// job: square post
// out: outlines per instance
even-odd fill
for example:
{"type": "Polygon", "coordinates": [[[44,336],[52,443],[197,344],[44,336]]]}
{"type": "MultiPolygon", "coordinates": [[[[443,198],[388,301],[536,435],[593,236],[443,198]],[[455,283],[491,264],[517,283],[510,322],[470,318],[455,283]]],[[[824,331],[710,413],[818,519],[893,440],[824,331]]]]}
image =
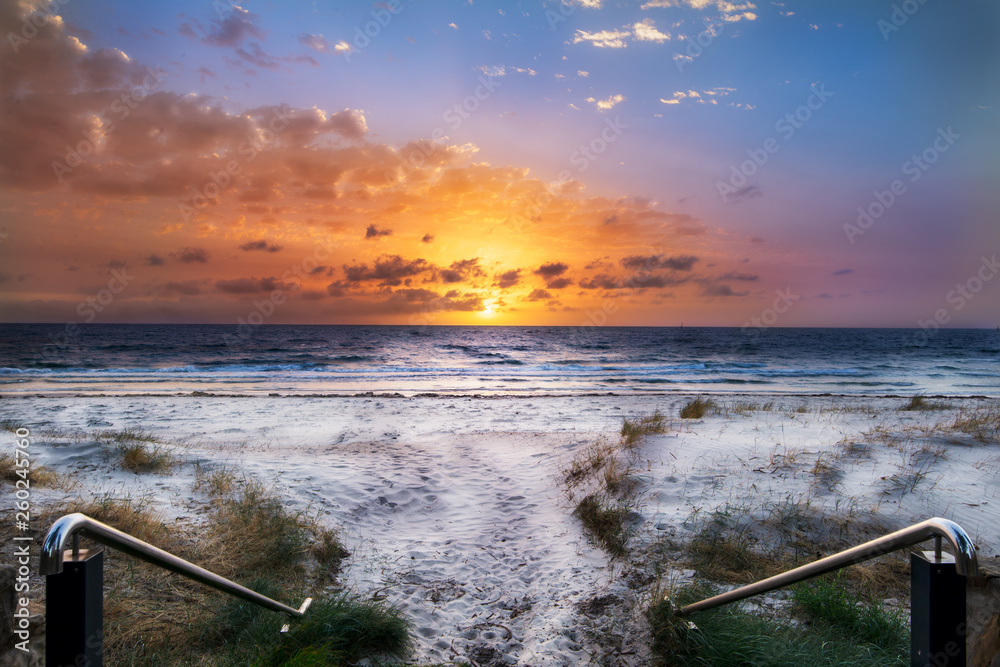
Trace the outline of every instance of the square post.
{"type": "Polygon", "coordinates": [[[73,560],[73,552],[68,550],[64,553],[63,572],[46,576],[46,667],[59,667],[83,665],[90,667],[102,667],[103,653],[103,550],[95,551],[81,550],[77,559],[73,560]]]}
{"type": "Polygon", "coordinates": [[[966,577],[957,573],[954,556],[927,551],[922,554],[911,553],[911,667],[966,667],[966,577]]]}

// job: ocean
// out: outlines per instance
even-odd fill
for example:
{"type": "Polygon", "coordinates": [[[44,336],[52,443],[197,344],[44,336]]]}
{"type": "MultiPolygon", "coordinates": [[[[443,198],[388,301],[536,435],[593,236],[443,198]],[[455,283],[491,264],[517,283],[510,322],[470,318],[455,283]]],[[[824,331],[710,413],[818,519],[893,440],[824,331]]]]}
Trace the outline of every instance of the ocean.
{"type": "Polygon", "coordinates": [[[639,394],[680,392],[884,395],[930,394],[1000,397],[1000,332],[988,330],[836,329],[830,328],[786,329],[610,327],[338,326],[308,325],[266,326],[240,332],[230,325],[82,325],[0,324],[0,395],[41,394],[155,394],[196,392],[257,395],[274,393],[351,395],[360,393],[524,395],[639,394]]]}

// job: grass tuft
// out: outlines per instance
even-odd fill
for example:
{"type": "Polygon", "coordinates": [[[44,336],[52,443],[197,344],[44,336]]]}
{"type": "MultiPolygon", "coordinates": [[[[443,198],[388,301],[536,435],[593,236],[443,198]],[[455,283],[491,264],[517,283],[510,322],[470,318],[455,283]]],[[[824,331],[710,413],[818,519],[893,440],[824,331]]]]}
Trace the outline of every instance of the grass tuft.
{"type": "Polygon", "coordinates": [[[630,448],[636,445],[645,435],[664,433],[667,429],[666,417],[657,409],[653,414],[640,417],[634,419],[624,418],[620,433],[623,445],[630,448]]]}
{"type": "Polygon", "coordinates": [[[684,419],[699,419],[703,417],[709,412],[717,407],[716,402],[712,399],[704,399],[701,397],[697,397],[686,404],[680,411],[680,417],[684,419]]]}
{"type": "Polygon", "coordinates": [[[886,647],[905,647],[908,642],[908,624],[900,612],[888,609],[878,600],[858,601],[858,596],[845,586],[843,576],[827,577],[799,585],[793,589],[792,599],[814,625],[822,624],[839,629],[866,642],[886,647]]]}
{"type": "Polygon", "coordinates": [[[59,486],[64,482],[55,471],[45,465],[37,465],[32,461],[30,467],[16,467],[16,461],[22,461],[26,459],[17,459],[14,455],[4,453],[0,455],[0,479],[15,485],[18,481],[25,480],[30,486],[39,487],[54,487],[59,486]]]}
{"type": "Polygon", "coordinates": [[[703,583],[680,588],[673,600],[664,600],[652,606],[647,613],[651,628],[655,664],[682,667],[696,666],[743,667],[754,665],[773,667],[846,667],[858,665],[877,667],[904,666],[909,664],[908,647],[892,639],[882,643],[865,642],[841,627],[816,624],[803,627],[786,620],[765,617],[745,611],[743,605],[735,604],[694,614],[687,618],[679,618],[674,610],[684,605],[712,595],[716,592],[703,583]]]}
{"type": "Polygon", "coordinates": [[[610,504],[596,494],[591,494],[582,499],[574,511],[574,515],[578,517],[583,525],[591,534],[596,542],[600,545],[611,555],[615,557],[624,555],[629,535],[626,524],[631,513],[629,507],[623,503],[610,504]]]}
{"type": "Polygon", "coordinates": [[[916,394],[904,405],[899,409],[902,411],[929,411],[950,409],[952,406],[949,404],[941,402],[929,402],[923,394],[916,394]]]}
{"type": "Polygon", "coordinates": [[[15,434],[19,429],[27,429],[27,424],[21,420],[5,418],[0,420],[0,430],[4,430],[15,434]]]}
{"type": "Polygon", "coordinates": [[[161,473],[168,471],[175,463],[172,456],[161,448],[156,446],[150,447],[142,442],[132,441],[134,442],[121,442],[116,446],[120,464],[123,469],[136,473],[146,473],[150,472],[161,473]]]}
{"type": "Polygon", "coordinates": [[[288,635],[262,663],[266,665],[318,665],[351,664],[373,653],[386,657],[398,659],[409,653],[412,647],[407,620],[396,610],[381,603],[360,601],[346,594],[341,594],[313,605],[303,619],[294,623],[288,635]]]}

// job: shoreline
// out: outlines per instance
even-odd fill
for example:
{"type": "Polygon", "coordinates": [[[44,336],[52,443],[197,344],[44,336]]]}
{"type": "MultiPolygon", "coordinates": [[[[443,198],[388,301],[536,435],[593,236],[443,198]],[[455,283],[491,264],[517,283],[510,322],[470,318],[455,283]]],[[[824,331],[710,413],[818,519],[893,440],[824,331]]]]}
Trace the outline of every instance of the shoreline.
{"type": "Polygon", "coordinates": [[[917,395],[930,399],[969,400],[1000,400],[1000,396],[954,394],[933,394],[918,392],[910,394],[778,392],[678,390],[671,392],[603,392],[519,394],[513,393],[469,393],[423,392],[408,394],[396,392],[316,393],[283,393],[279,392],[239,393],[208,392],[202,391],[159,393],[38,393],[0,393],[0,399],[113,398],[318,398],[344,399],[359,398],[404,399],[432,398],[437,399],[455,399],[470,398],[480,400],[519,399],[616,397],[621,398],[699,396],[734,398],[745,396],[760,396],[772,398],[831,398],[854,399],[907,399],[917,395]]]}

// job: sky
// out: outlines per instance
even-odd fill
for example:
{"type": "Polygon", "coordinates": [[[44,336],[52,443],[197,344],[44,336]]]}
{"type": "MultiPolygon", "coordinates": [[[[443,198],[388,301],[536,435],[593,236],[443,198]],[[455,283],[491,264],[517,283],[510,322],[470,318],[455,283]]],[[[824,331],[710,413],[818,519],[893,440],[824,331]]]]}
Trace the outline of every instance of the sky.
{"type": "Polygon", "coordinates": [[[541,325],[987,327],[1000,325],[1000,110],[1000,5],[990,0],[864,0],[783,2],[703,0],[484,2],[304,2],[0,0],[0,212],[0,322],[280,323],[541,325]]]}

